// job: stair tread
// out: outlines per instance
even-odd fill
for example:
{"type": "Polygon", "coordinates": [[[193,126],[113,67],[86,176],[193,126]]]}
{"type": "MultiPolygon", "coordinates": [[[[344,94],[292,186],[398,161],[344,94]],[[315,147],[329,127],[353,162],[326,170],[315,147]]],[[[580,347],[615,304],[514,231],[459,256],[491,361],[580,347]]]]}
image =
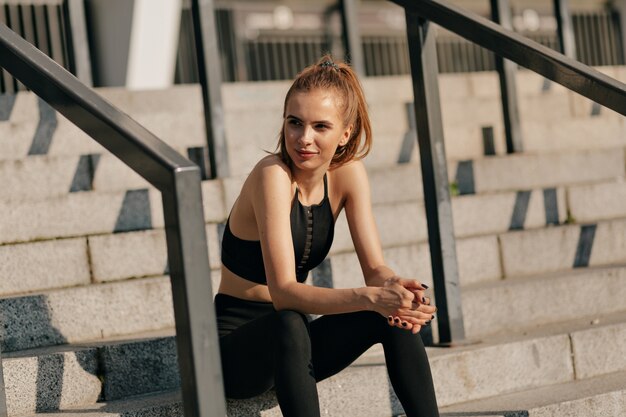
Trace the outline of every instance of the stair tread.
{"type": "Polygon", "coordinates": [[[622,398],[626,398],[626,370],[593,378],[578,380],[507,394],[499,395],[495,397],[448,406],[441,409],[442,413],[465,412],[485,413],[499,411],[526,411],[569,402],[589,399],[611,393],[618,393],[622,398]]]}

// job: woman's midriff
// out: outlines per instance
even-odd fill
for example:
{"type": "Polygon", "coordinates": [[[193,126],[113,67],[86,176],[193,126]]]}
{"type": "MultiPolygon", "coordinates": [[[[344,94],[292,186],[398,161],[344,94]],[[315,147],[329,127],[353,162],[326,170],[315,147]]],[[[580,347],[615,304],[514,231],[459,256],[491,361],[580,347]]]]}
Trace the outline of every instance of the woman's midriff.
{"type": "Polygon", "coordinates": [[[267,302],[271,302],[271,297],[267,285],[255,283],[242,278],[235,274],[222,265],[221,272],[221,280],[218,292],[238,298],[251,301],[267,302]]]}

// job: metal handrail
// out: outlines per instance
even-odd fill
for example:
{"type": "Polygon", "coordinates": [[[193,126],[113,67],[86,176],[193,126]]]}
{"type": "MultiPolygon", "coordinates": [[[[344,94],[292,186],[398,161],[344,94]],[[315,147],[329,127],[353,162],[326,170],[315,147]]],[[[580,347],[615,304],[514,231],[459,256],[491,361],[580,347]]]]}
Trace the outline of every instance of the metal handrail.
{"type": "MultiPolygon", "coordinates": [[[[435,23],[493,52],[497,55],[521,65],[590,99],[621,114],[626,116],[626,85],[603,74],[596,70],[526,38],[491,21],[466,11],[443,0],[389,0],[405,9],[415,108],[415,116],[420,154],[422,176],[435,296],[438,311],[438,345],[445,346],[461,342],[465,337],[452,213],[451,206],[437,75],[438,75],[435,37],[430,23],[435,23]]],[[[492,4],[501,2],[493,0],[492,4]]]]}
{"type": "Polygon", "coordinates": [[[464,10],[444,0],[389,0],[410,12],[435,23],[499,55],[531,70],[561,85],[621,114],[626,116],[626,85],[590,67],[514,32],[503,28],[494,22],[464,10]]]}
{"type": "MultiPolygon", "coordinates": [[[[162,197],[176,327],[178,356],[185,414],[189,417],[206,417],[226,414],[214,308],[212,302],[212,292],[202,203],[200,169],[128,116],[117,109],[32,45],[4,25],[0,23],[0,65],[31,90],[161,191],[162,197]]],[[[6,416],[6,403],[0,374],[0,409],[0,416],[6,416]]]]}

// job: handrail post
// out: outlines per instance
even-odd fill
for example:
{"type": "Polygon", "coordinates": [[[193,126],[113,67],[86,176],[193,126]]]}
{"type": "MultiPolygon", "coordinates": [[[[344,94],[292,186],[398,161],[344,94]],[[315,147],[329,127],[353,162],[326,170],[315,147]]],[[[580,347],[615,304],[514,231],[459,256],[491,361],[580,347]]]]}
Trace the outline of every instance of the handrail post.
{"type": "Polygon", "coordinates": [[[211,178],[221,178],[229,176],[230,172],[224,124],[224,114],[221,96],[221,86],[222,80],[217,33],[213,0],[192,0],[191,7],[199,78],[202,89],[205,124],[209,157],[211,178]]]}
{"type": "Polygon", "coordinates": [[[365,73],[364,57],[360,32],[358,25],[358,15],[357,0],[340,0],[340,8],[342,27],[342,35],[344,46],[344,51],[347,59],[359,76],[364,77],[365,73]]]}
{"type": "Polygon", "coordinates": [[[423,184],[436,306],[438,310],[438,344],[444,345],[462,341],[465,337],[458,272],[454,231],[446,160],[438,83],[438,71],[436,51],[435,34],[429,22],[406,10],[407,32],[415,106],[415,116],[420,154],[423,184]]]}
{"type": "Polygon", "coordinates": [[[71,30],[67,31],[70,38],[70,47],[73,53],[70,56],[72,60],[71,70],[75,73],[77,78],[84,84],[91,87],[93,85],[87,28],[86,27],[86,20],[84,0],[67,0],[64,4],[64,11],[69,21],[71,30]]]}
{"type": "Polygon", "coordinates": [[[207,248],[200,182],[200,172],[197,166],[183,171],[179,170],[174,175],[174,192],[162,192],[168,254],[176,327],[176,336],[184,410],[185,417],[213,417],[226,415],[225,396],[223,386],[216,319],[213,303],[213,297],[207,248]]]}
{"type": "Polygon", "coordinates": [[[558,37],[560,42],[561,52],[566,56],[573,59],[576,59],[577,53],[572,20],[568,0],[554,0],[554,10],[557,26],[558,37]]]}
{"type": "MultiPolygon", "coordinates": [[[[518,106],[518,101],[516,85],[516,78],[517,64],[503,58],[497,54],[495,55],[496,69],[499,75],[503,118],[505,130],[507,153],[523,152],[523,147],[518,106]]],[[[508,0],[490,0],[491,4],[492,20],[506,29],[512,30],[511,13],[508,0]]]]}
{"type": "Polygon", "coordinates": [[[612,9],[618,13],[619,17],[619,22],[621,29],[621,34],[622,58],[626,60],[626,0],[617,0],[612,3],[612,9]]]}
{"type": "Polygon", "coordinates": [[[4,381],[4,376],[2,363],[2,359],[1,346],[0,349],[0,417],[7,417],[8,415],[6,397],[6,393],[4,381]]]}

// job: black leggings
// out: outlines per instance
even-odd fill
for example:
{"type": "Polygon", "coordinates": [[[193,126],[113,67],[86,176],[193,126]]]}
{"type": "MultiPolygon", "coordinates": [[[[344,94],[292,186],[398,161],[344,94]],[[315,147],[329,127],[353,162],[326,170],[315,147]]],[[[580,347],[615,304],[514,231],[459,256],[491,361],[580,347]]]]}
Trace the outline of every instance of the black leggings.
{"type": "Polygon", "coordinates": [[[215,300],[220,336],[220,344],[225,391],[228,398],[248,398],[261,394],[274,387],[279,405],[285,417],[320,416],[320,411],[316,383],[337,373],[349,365],[375,343],[383,343],[387,368],[392,385],[408,417],[430,417],[439,416],[428,359],[420,336],[388,325],[386,319],[377,313],[368,311],[324,316],[309,322],[303,314],[289,310],[275,311],[271,303],[250,302],[218,293],[215,300]]]}

